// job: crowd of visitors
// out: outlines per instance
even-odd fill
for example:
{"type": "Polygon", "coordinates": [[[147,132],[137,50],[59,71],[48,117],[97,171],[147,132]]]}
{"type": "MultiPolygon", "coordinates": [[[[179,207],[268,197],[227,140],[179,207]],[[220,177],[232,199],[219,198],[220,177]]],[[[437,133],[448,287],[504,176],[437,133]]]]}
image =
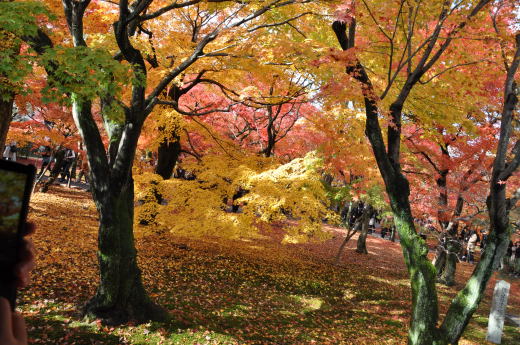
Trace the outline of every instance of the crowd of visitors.
{"type": "MultiPolygon", "coordinates": [[[[37,174],[37,178],[48,177],[53,174],[60,183],[66,183],[73,182],[80,183],[84,178],[84,182],[88,184],[88,163],[86,159],[86,155],[79,145],[77,150],[60,147],[54,149],[49,145],[44,144],[32,150],[30,146],[22,148],[23,155],[31,155],[33,160],[35,155],[38,159],[34,163],[39,169],[37,174]],[[63,155],[59,158],[57,158],[61,155],[57,154],[61,150],[63,155]],[[52,170],[56,166],[56,171],[52,170]]],[[[17,161],[17,153],[19,149],[16,141],[12,141],[5,145],[2,157],[4,160],[17,161]]]]}
{"type": "Polygon", "coordinates": [[[86,160],[86,155],[80,150],[76,151],[70,148],[65,150],[61,159],[57,158],[55,152],[53,154],[52,149],[48,146],[40,146],[38,152],[42,159],[40,169],[38,175],[39,177],[47,171],[53,171],[53,165],[57,164],[61,165],[56,172],[59,177],[58,181],[61,183],[67,183],[69,186],[69,182],[75,180],[76,183],[80,183],[83,177],[88,184],[88,164],[86,160]]]}
{"type": "Polygon", "coordinates": [[[513,241],[510,241],[506,254],[502,261],[502,269],[515,276],[520,277],[520,240],[518,240],[513,243],[513,241]]]}
{"type": "MultiPolygon", "coordinates": [[[[373,234],[371,235],[380,234],[381,238],[386,238],[394,242],[396,238],[396,231],[392,216],[383,216],[380,212],[376,210],[372,210],[369,216],[368,225],[368,234],[373,234]]],[[[363,214],[364,209],[366,206],[364,203],[360,202],[351,210],[348,221],[348,224],[350,228],[354,227],[356,223],[360,220],[363,214]]],[[[348,217],[346,210],[341,215],[344,221],[347,221],[346,217],[348,217]]]]}

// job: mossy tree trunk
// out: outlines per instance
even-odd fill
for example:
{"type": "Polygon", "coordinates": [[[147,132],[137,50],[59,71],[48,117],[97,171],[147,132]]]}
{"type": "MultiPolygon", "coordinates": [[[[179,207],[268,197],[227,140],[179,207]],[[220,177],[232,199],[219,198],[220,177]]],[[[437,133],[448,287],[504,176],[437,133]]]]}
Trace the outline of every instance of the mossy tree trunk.
{"type": "MultiPolygon", "coordinates": [[[[92,114],[92,103],[78,95],[72,95],[72,115],[87,150],[87,155],[90,171],[90,180],[92,195],[100,217],[98,237],[99,284],[95,296],[84,306],[84,315],[99,319],[108,324],[119,324],[128,321],[164,320],[167,314],[150,300],[142,284],[133,235],[133,190],[132,167],[138,141],[144,121],[153,108],[145,103],[145,85],[137,84],[132,87],[131,106],[121,105],[124,113],[125,121],[115,122],[105,115],[105,109],[115,101],[108,96],[101,99],[101,111],[103,122],[109,141],[108,151],[104,146],[101,134],[92,114]]],[[[121,11],[121,21],[114,23],[114,31],[124,59],[128,61],[136,74],[146,75],[146,68],[140,52],[133,48],[128,38],[128,25],[126,21],[127,11],[121,11]]],[[[83,33],[83,15],[90,1],[79,1],[63,0],[63,4],[68,26],[72,36],[73,46],[78,47],[86,46],[83,33]]]]}
{"type": "Polygon", "coordinates": [[[507,250],[511,234],[511,227],[509,221],[509,212],[520,198],[520,188],[515,192],[512,198],[506,198],[506,191],[507,181],[520,166],[520,140],[516,141],[512,150],[509,150],[512,128],[513,114],[518,103],[518,89],[515,79],[515,75],[520,65],[520,33],[515,36],[516,44],[516,52],[509,66],[504,87],[504,102],[502,111],[500,132],[496,155],[494,161],[490,184],[490,191],[487,201],[488,210],[490,221],[490,232],[486,241],[486,249],[484,253],[464,288],[456,295],[449,308],[443,323],[440,328],[445,343],[457,343],[484,295],[486,286],[492,274],[499,266],[500,262],[507,250]],[[512,159],[508,161],[508,156],[512,156],[512,159]]]}
{"type": "MultiPolygon", "coordinates": [[[[517,103],[516,88],[514,77],[520,61],[520,34],[516,35],[517,49],[514,60],[509,69],[506,84],[500,136],[491,184],[489,207],[493,235],[488,237],[490,247],[470,278],[466,286],[457,296],[452,303],[441,327],[437,328],[438,314],[438,302],[436,290],[436,270],[427,257],[428,249],[424,240],[418,235],[414,225],[409,199],[410,190],[408,181],[402,173],[400,162],[401,126],[403,106],[412,89],[426,72],[430,69],[449,46],[455,34],[465,27],[468,20],[477,15],[489,1],[484,0],[477,3],[462,22],[444,38],[444,42],[438,49],[434,49],[441,32],[442,24],[448,13],[444,7],[440,14],[439,21],[418,61],[417,65],[409,69],[406,79],[399,88],[397,96],[388,109],[388,113],[391,120],[387,128],[386,144],[379,121],[380,110],[377,101],[387,94],[377,95],[364,67],[359,60],[355,59],[346,66],[346,72],[361,85],[365,105],[366,121],[365,131],[371,146],[389,198],[405,261],[409,273],[412,292],[412,309],[408,340],[409,344],[418,345],[457,343],[468,322],[481,299],[488,280],[494,267],[502,257],[509,234],[508,217],[505,196],[505,187],[503,183],[517,169],[520,162],[520,140],[513,150],[515,157],[511,162],[505,164],[511,129],[512,114],[517,103]]],[[[348,25],[337,20],[332,26],[342,50],[347,50],[355,47],[355,34],[356,22],[353,18],[348,25]]]]}
{"type": "MultiPolygon", "coordinates": [[[[73,106],[73,117],[87,148],[87,156],[91,172],[90,176],[92,193],[100,218],[98,237],[99,286],[95,295],[84,307],[84,316],[102,319],[105,324],[120,324],[131,320],[142,322],[149,320],[165,320],[167,314],[150,300],[142,284],[140,270],[137,264],[137,254],[134,242],[133,227],[134,188],[131,170],[137,142],[142,124],[139,120],[122,124],[110,124],[106,126],[110,141],[107,157],[99,132],[91,114],[91,104],[87,102],[75,102],[73,106]]],[[[137,114],[129,114],[131,118],[138,119],[137,114]]]]}
{"type": "Polygon", "coordinates": [[[447,286],[453,286],[455,283],[455,275],[456,267],[458,260],[458,253],[460,253],[461,245],[459,241],[455,238],[451,236],[447,238],[445,246],[446,248],[443,252],[443,261],[440,267],[437,271],[437,281],[447,286]]]}
{"type": "Polygon", "coordinates": [[[137,263],[137,255],[134,243],[133,228],[133,187],[133,181],[129,175],[120,191],[107,191],[103,198],[95,197],[100,217],[99,234],[98,238],[99,242],[98,258],[100,270],[100,282],[96,294],[86,305],[84,311],[86,315],[96,318],[101,318],[106,324],[121,324],[133,319],[139,322],[161,318],[165,316],[164,311],[151,302],[143,286],[141,279],[141,272],[137,263]]]}

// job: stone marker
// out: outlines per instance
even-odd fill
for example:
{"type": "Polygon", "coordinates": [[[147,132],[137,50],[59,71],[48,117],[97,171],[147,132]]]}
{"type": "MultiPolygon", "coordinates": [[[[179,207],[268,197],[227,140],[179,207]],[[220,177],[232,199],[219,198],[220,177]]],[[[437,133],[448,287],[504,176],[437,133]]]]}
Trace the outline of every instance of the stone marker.
{"type": "Polygon", "coordinates": [[[500,344],[501,342],[502,333],[504,322],[506,309],[510,286],[510,284],[503,280],[501,280],[496,283],[494,290],[492,304],[490,313],[489,317],[487,337],[486,338],[487,340],[496,344],[500,344]]]}

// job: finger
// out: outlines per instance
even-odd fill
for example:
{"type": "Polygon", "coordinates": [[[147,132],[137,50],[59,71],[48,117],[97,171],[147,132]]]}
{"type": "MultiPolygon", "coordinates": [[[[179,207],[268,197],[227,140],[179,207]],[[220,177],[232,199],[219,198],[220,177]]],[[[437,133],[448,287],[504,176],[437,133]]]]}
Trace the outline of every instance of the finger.
{"type": "Polygon", "coordinates": [[[33,242],[32,239],[28,238],[24,238],[22,241],[18,255],[20,262],[30,261],[34,259],[34,255],[36,250],[33,242]]]}
{"type": "Polygon", "coordinates": [[[18,313],[13,313],[12,319],[13,331],[14,338],[18,341],[19,344],[27,344],[27,333],[25,321],[23,317],[18,313]]]}
{"type": "Polygon", "coordinates": [[[12,329],[12,313],[10,304],[6,298],[0,297],[0,338],[5,340],[13,338],[12,329]]]}
{"type": "Polygon", "coordinates": [[[31,282],[30,273],[32,270],[34,265],[33,264],[29,264],[16,269],[15,273],[17,278],[16,285],[17,288],[22,288],[27,287],[30,283],[31,282]]]}
{"type": "Polygon", "coordinates": [[[34,223],[30,222],[26,222],[24,228],[23,226],[22,234],[23,236],[27,236],[33,234],[35,231],[36,227],[35,227],[34,223]]]}
{"type": "Polygon", "coordinates": [[[23,244],[19,252],[19,261],[15,267],[15,274],[18,279],[17,282],[17,287],[24,287],[28,285],[30,281],[30,273],[35,266],[34,255],[34,246],[32,240],[28,239],[24,239],[23,244]]]}

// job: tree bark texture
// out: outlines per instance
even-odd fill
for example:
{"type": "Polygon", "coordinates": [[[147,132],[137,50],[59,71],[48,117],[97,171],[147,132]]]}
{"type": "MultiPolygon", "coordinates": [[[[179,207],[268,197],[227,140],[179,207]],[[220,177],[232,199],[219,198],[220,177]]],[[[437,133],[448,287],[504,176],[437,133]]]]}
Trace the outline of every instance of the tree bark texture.
{"type": "Polygon", "coordinates": [[[84,315],[88,317],[99,318],[106,324],[121,324],[131,320],[142,322],[150,320],[166,320],[166,312],[150,301],[141,281],[141,274],[137,264],[137,253],[135,247],[133,233],[134,189],[131,171],[137,141],[143,122],[134,123],[129,122],[110,132],[112,136],[108,151],[111,155],[107,156],[91,113],[91,104],[87,102],[75,102],[73,106],[73,117],[87,148],[87,156],[91,173],[91,181],[92,193],[100,218],[98,237],[99,286],[95,295],[84,307],[84,315]],[[120,147],[117,152],[110,149],[114,146],[120,147]]]}
{"type": "Polygon", "coordinates": [[[133,228],[133,180],[129,177],[120,192],[110,190],[103,199],[96,198],[96,204],[98,208],[100,217],[99,234],[99,247],[98,258],[100,270],[100,282],[96,294],[86,305],[84,309],[85,315],[101,319],[108,324],[121,324],[133,320],[140,322],[151,320],[164,319],[165,315],[164,311],[151,302],[141,282],[141,272],[137,263],[137,255],[134,243],[133,228]]]}
{"type": "Polygon", "coordinates": [[[366,239],[368,234],[369,228],[369,222],[373,209],[369,204],[365,204],[363,211],[361,222],[361,231],[358,238],[357,243],[356,252],[359,253],[364,254],[368,254],[368,251],[366,245],[366,239]]]}
{"type": "Polygon", "coordinates": [[[174,137],[173,140],[165,141],[161,142],[158,149],[158,162],[155,171],[155,173],[159,175],[164,179],[169,179],[172,175],[179,156],[181,151],[181,147],[179,135],[174,137]]]}
{"type": "MultiPolygon", "coordinates": [[[[438,312],[438,302],[436,290],[436,270],[427,257],[428,248],[415,229],[409,200],[409,182],[402,173],[399,159],[401,139],[401,122],[403,106],[413,87],[428,70],[433,66],[448,47],[457,33],[491,1],[480,0],[469,12],[466,18],[458,24],[456,28],[446,35],[437,49],[436,44],[439,39],[444,20],[448,15],[448,9],[443,6],[438,21],[416,66],[409,68],[406,80],[400,87],[398,95],[388,109],[392,122],[387,129],[387,145],[385,141],[378,119],[380,112],[377,100],[386,97],[387,91],[380,95],[376,95],[367,72],[360,61],[356,60],[346,66],[346,72],[360,83],[365,103],[366,123],[365,132],[369,140],[389,198],[405,261],[410,277],[412,292],[412,312],[408,340],[409,344],[418,345],[457,343],[468,322],[481,299],[486,285],[493,269],[502,257],[509,236],[508,232],[509,226],[505,195],[505,180],[520,166],[520,140],[515,145],[513,151],[515,158],[506,165],[505,159],[507,154],[511,127],[512,114],[517,104],[516,87],[514,76],[520,62],[520,33],[516,37],[517,49],[506,78],[500,137],[493,169],[489,199],[489,208],[492,234],[488,238],[488,245],[492,245],[485,253],[465,287],[454,299],[440,328],[437,328],[438,312]]],[[[348,36],[346,23],[335,21],[332,27],[342,49],[347,50],[354,47],[355,20],[349,23],[348,36]]]]}
{"type": "Polygon", "coordinates": [[[487,201],[488,210],[490,221],[490,232],[486,241],[486,249],[475,269],[464,288],[456,295],[449,308],[444,321],[440,328],[446,343],[457,343],[461,336],[471,317],[477,308],[483,296],[487,284],[494,270],[498,268],[500,262],[507,250],[511,234],[511,227],[509,221],[509,211],[516,202],[506,198],[506,181],[518,168],[520,164],[520,141],[516,141],[511,153],[509,153],[509,142],[511,137],[513,114],[518,103],[517,88],[515,80],[515,75],[520,65],[520,33],[515,36],[516,44],[516,52],[507,72],[504,90],[504,98],[499,139],[490,182],[490,191],[487,201]],[[513,158],[508,161],[508,155],[512,153],[513,158]]]}
{"type": "Polygon", "coordinates": [[[6,101],[0,97],[0,154],[3,153],[6,142],[8,132],[12,118],[12,113],[14,102],[14,95],[9,95],[9,99],[6,101]]]}
{"type": "Polygon", "coordinates": [[[441,267],[440,271],[437,271],[437,281],[442,284],[448,286],[453,286],[455,283],[455,275],[456,267],[458,260],[458,253],[460,253],[461,245],[457,239],[453,237],[448,237],[445,245],[443,265],[439,267],[441,267]]]}
{"type": "MultiPolygon", "coordinates": [[[[48,179],[43,182],[41,188],[40,186],[39,192],[44,193],[45,193],[49,190],[50,186],[54,183],[59,174],[60,173],[64,163],[64,159],[66,151],[66,148],[60,148],[55,152],[53,156],[55,160],[54,164],[50,172],[50,175],[48,179]]],[[[51,162],[48,163],[51,164],[51,162]]]]}

